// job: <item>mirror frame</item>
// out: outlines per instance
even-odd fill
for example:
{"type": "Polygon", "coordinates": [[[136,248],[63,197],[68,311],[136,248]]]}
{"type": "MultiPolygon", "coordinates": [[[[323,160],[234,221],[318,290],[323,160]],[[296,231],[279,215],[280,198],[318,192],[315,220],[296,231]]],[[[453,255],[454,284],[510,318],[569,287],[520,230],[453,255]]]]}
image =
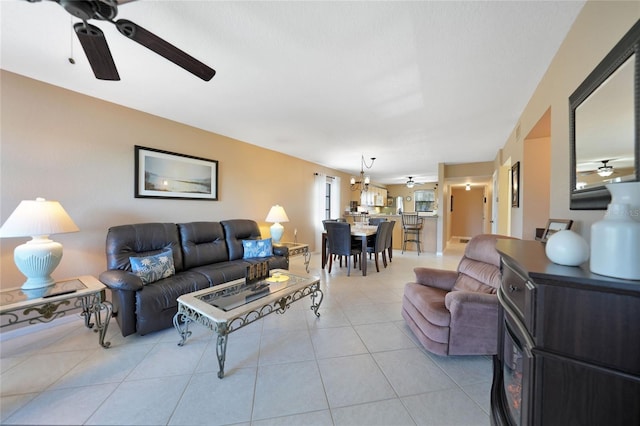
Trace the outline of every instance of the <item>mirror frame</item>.
{"type": "Polygon", "coordinates": [[[569,98],[570,150],[570,210],[605,210],[610,202],[610,194],[604,185],[585,189],[576,189],[576,174],[577,176],[575,114],[578,107],[628,59],[635,54],[636,58],[635,62],[633,95],[634,99],[634,153],[635,181],[640,181],[640,21],[637,21],[632,27],[588,76],[569,98]]]}

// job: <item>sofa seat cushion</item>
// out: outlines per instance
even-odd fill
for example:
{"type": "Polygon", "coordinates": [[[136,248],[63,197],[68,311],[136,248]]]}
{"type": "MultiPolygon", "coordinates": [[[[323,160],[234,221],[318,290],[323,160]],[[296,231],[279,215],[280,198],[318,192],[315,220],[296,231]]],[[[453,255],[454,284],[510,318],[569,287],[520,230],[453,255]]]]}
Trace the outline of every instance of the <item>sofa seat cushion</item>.
{"type": "Polygon", "coordinates": [[[190,271],[198,273],[204,276],[209,282],[211,287],[213,286],[239,279],[245,278],[246,274],[246,268],[249,264],[245,261],[241,260],[236,260],[201,266],[191,269],[190,271]]]}
{"type": "Polygon", "coordinates": [[[145,285],[142,290],[136,292],[136,314],[138,317],[138,323],[145,321],[151,321],[156,317],[158,313],[168,309],[177,310],[177,299],[182,295],[207,288],[211,285],[205,276],[196,272],[188,271],[184,271],[173,276],[145,285]]]}

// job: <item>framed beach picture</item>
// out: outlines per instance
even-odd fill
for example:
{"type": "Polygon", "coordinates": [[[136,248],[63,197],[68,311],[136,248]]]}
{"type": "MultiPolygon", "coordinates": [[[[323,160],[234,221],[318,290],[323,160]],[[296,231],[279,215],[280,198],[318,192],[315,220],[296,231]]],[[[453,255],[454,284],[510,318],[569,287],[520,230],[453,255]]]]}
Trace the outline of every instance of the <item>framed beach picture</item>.
{"type": "Polygon", "coordinates": [[[189,199],[208,200],[218,200],[218,161],[139,146],[135,145],[135,198],[189,199]]]}

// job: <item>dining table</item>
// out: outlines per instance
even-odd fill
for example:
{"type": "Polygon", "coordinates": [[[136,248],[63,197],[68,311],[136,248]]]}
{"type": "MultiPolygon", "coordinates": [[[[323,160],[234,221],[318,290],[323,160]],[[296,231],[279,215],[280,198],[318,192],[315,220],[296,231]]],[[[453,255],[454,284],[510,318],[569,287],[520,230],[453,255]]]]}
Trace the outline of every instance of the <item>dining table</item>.
{"type": "MultiPolygon", "coordinates": [[[[362,275],[367,276],[367,263],[366,259],[367,247],[367,237],[375,235],[377,233],[378,225],[371,225],[357,224],[351,226],[351,236],[361,241],[361,248],[362,252],[361,265],[362,275]]],[[[322,233],[322,269],[325,268],[327,261],[327,235],[326,231],[322,233]]]]}

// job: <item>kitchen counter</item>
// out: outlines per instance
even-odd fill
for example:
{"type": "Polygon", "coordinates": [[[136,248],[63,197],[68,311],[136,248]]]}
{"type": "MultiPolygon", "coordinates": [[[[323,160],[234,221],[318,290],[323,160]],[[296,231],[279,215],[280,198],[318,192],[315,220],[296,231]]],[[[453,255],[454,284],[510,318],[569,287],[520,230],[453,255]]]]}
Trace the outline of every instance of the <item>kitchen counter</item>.
{"type": "MultiPolygon", "coordinates": [[[[436,253],[437,249],[437,220],[439,216],[426,212],[420,212],[419,214],[423,219],[423,229],[420,238],[422,243],[421,252],[430,253],[436,253]]],[[[397,214],[383,214],[369,214],[368,218],[386,218],[391,221],[396,221],[393,231],[393,250],[402,250],[403,239],[402,222],[401,215],[397,214]]],[[[354,224],[354,216],[361,217],[360,213],[345,213],[344,218],[350,223],[354,224]]],[[[416,243],[407,243],[406,251],[416,251],[416,243]]]]}

